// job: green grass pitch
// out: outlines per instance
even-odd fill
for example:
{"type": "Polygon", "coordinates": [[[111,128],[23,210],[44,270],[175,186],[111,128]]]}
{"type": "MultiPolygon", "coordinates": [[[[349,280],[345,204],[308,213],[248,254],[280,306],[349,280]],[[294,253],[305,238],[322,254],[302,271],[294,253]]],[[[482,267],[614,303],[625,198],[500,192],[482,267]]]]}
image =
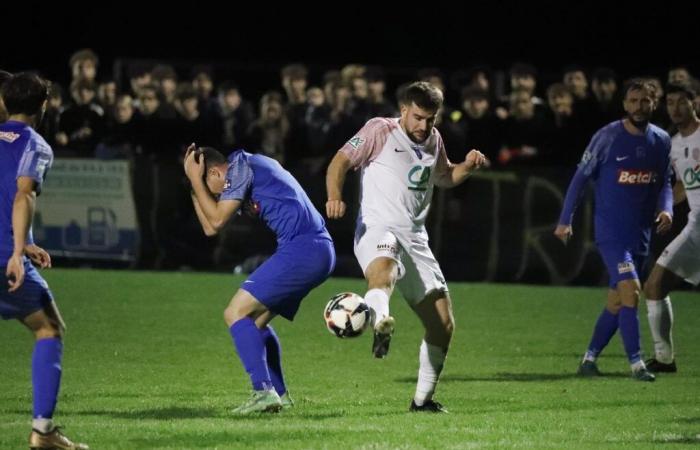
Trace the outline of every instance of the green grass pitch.
{"type": "MultiPolygon", "coordinates": [[[[501,448],[558,449],[566,448],[613,449],[700,448],[700,296],[696,291],[673,294],[676,321],[675,336],[679,374],[660,375],[654,384],[632,381],[618,335],[599,362],[607,377],[590,381],[573,376],[604,300],[605,288],[567,288],[451,283],[457,329],[436,396],[451,412],[445,416],[407,413],[415,386],[418,347],[422,333],[418,320],[398,295],[391,300],[397,328],[387,360],[375,360],[370,356],[371,338],[368,334],[353,340],[339,340],[327,332],[322,319],[322,309],[330,295],[347,290],[364,293],[363,280],[332,279],[317,289],[303,302],[294,324],[279,318],[272,322],[281,338],[288,385],[297,407],[277,414],[237,419],[228,412],[249,396],[249,384],[224,325],[222,311],[242,279],[220,274],[149,273],[52,269],[45,272],[68,326],[64,356],[63,384],[56,418],[70,436],[90,444],[93,449],[229,449],[238,448],[313,449],[466,449],[501,448]]],[[[34,340],[18,323],[7,322],[0,325],[0,449],[26,448],[31,416],[30,356],[34,340]]],[[[652,349],[643,305],[639,313],[646,355],[652,349]]]]}

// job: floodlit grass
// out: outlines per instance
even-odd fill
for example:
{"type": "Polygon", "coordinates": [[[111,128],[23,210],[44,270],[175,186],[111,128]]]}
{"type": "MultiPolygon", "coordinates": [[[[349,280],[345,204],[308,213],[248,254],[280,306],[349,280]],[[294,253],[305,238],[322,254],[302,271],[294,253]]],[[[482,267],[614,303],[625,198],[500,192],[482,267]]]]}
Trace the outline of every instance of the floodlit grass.
{"type": "MultiPolygon", "coordinates": [[[[65,433],[98,449],[276,448],[281,449],[416,449],[528,448],[535,449],[588,448],[698,448],[700,444],[700,295],[692,291],[673,294],[676,322],[675,336],[679,374],[660,375],[655,384],[632,381],[619,337],[615,338],[598,364],[608,376],[590,381],[573,376],[605,296],[604,288],[567,288],[451,283],[457,329],[436,398],[451,411],[446,416],[407,413],[415,386],[418,347],[422,333],[418,320],[398,295],[391,300],[397,328],[387,360],[375,360],[370,356],[371,335],[352,340],[338,340],[325,330],[321,312],[330,295],[347,290],[364,293],[363,280],[331,279],[305,299],[294,324],[279,318],[272,322],[281,339],[288,386],[298,406],[282,413],[238,419],[228,412],[247,398],[250,384],[234,350],[221,313],[242,279],[225,275],[53,269],[45,272],[68,326],[64,356],[63,382],[56,421],[66,425],[65,433]]],[[[31,416],[30,356],[33,344],[30,334],[17,323],[7,322],[0,327],[0,449],[26,448],[31,416]]],[[[652,349],[643,305],[640,311],[644,350],[652,349]]]]}

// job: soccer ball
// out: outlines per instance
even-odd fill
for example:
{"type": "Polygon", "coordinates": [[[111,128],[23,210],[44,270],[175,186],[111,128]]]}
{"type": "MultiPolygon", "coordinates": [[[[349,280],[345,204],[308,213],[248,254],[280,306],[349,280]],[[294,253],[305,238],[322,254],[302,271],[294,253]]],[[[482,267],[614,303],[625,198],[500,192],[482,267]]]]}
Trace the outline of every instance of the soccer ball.
{"type": "Polygon", "coordinates": [[[349,292],[345,292],[333,296],[327,304],[324,311],[324,317],[328,331],[340,338],[345,338],[356,337],[362,334],[364,330],[370,322],[370,308],[359,295],[349,292]]]}

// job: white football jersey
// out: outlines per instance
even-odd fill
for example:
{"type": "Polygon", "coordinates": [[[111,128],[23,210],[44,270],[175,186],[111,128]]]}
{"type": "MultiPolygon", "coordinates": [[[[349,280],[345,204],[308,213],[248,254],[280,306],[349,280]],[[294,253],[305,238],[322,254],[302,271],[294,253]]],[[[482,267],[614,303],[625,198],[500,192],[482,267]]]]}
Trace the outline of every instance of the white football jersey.
{"type": "Polygon", "coordinates": [[[437,129],[433,128],[429,137],[421,144],[414,143],[401,127],[398,118],[373,118],[351,139],[340,150],[349,158],[354,169],[361,169],[361,198],[358,222],[367,225],[379,224],[400,229],[418,231],[423,229],[431,201],[438,160],[444,158],[440,167],[446,167],[447,161],[443,141],[437,129]]]}
{"type": "Polygon", "coordinates": [[[700,221],[700,128],[690,135],[684,138],[679,132],[672,139],[671,160],[676,174],[676,178],[683,183],[686,193],[690,209],[689,220],[693,220],[700,221]]]}

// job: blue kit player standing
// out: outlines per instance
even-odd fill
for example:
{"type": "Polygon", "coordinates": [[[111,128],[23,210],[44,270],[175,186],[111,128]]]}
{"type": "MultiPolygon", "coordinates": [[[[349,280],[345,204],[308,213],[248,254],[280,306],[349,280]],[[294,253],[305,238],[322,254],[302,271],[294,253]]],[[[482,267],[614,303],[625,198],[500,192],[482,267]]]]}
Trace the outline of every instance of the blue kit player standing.
{"type": "Polygon", "coordinates": [[[185,172],[192,185],[192,202],[205,234],[215,235],[241,208],[261,218],[276,235],[278,244],[276,252],[244,281],[224,311],[224,317],[240,359],[252,382],[253,394],[249,400],[233,410],[234,414],[249,414],[259,412],[274,412],[293,405],[286,388],[281,365],[279,340],[269,323],[277,314],[292,321],[301,302],[310,291],[328,278],[335,266],[335,253],[333,243],[324,221],[296,180],[274,160],[265,156],[238,150],[226,158],[216,150],[209,148],[196,149],[194,144],[188,148],[184,164],[185,172]]]}
{"type": "Polygon", "coordinates": [[[29,440],[30,449],[87,449],[87,445],[74,443],[61,433],[52,420],[59,390],[62,370],[62,336],[65,326],[47,284],[34,267],[32,261],[43,269],[51,266],[50,255],[33,242],[31,228],[36,199],[46,174],[53,161],[52,149],[33,128],[39,124],[45,110],[49,84],[35,74],[21,73],[11,77],[3,83],[0,93],[10,120],[0,125],[0,262],[4,279],[0,286],[0,314],[3,319],[17,319],[31,330],[36,339],[32,359],[33,413],[32,431],[29,440]]]}
{"type": "Polygon", "coordinates": [[[634,379],[642,381],[654,381],[655,377],[646,367],[641,356],[639,323],[637,311],[641,288],[639,276],[649,251],[651,230],[656,219],[657,232],[664,233],[670,229],[672,218],[672,201],[670,155],[671,142],[668,133],[648,122],[655,108],[654,85],[636,80],[628,84],[623,103],[627,115],[625,119],[608,124],[594,135],[569,186],[555,235],[565,243],[572,234],[571,224],[574,211],[588,180],[593,180],[595,188],[595,240],[610,277],[607,304],[596,322],[592,338],[579,369],[581,376],[600,376],[596,360],[619,327],[634,379]]]}

